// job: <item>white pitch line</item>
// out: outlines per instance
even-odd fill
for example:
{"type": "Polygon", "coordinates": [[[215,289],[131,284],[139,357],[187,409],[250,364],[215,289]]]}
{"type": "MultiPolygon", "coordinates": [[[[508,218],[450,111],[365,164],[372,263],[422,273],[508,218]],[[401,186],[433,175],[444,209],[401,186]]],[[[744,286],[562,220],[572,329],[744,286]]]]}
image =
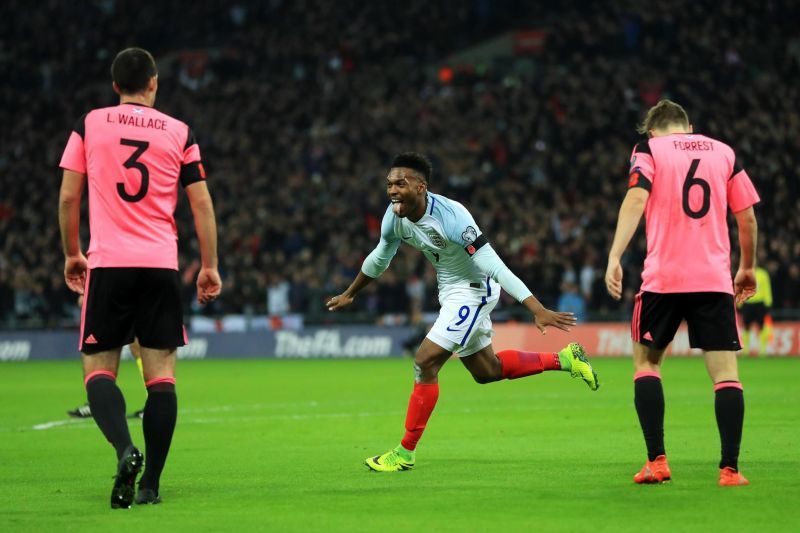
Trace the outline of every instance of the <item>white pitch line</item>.
{"type": "MultiPolygon", "coordinates": [[[[292,414],[277,414],[257,416],[248,415],[242,416],[209,417],[193,418],[183,418],[179,416],[178,420],[181,425],[192,424],[217,424],[265,421],[294,421],[321,419],[369,417],[382,416],[399,416],[403,413],[398,412],[350,412],[328,413],[292,414]]],[[[62,420],[43,423],[32,426],[32,430],[44,430],[56,428],[73,429],[82,429],[91,428],[95,426],[87,419],[81,420],[62,420]]],[[[219,413],[220,409],[212,409],[208,413],[219,413]]],[[[24,431],[30,428],[19,428],[24,431]]]]}
{"type": "MultiPolygon", "coordinates": [[[[179,424],[218,424],[263,421],[297,421],[321,419],[380,417],[392,416],[399,417],[403,414],[399,410],[384,412],[356,412],[352,411],[327,413],[315,413],[275,414],[215,417],[179,418],[179,424]]],[[[518,412],[543,410],[549,408],[540,402],[536,404],[490,407],[443,409],[441,414],[465,414],[509,411],[518,412]]],[[[179,411],[179,415],[209,413],[229,413],[233,411],[256,411],[276,406],[272,404],[256,404],[247,406],[218,406],[206,409],[189,409],[179,411]]],[[[46,430],[55,428],[76,429],[94,428],[94,424],[88,419],[68,419],[43,423],[32,426],[32,430],[46,430]]],[[[605,408],[598,405],[590,405],[583,409],[600,409],[605,408]]],[[[24,431],[30,429],[26,427],[18,429],[24,431]]],[[[302,405],[308,406],[309,402],[302,405]]]]}
{"type": "Polygon", "coordinates": [[[68,419],[64,420],[53,421],[35,425],[31,429],[38,430],[43,430],[50,429],[56,427],[63,426],[71,424],[79,424],[85,422],[84,420],[74,419],[68,419]]]}
{"type": "MultiPolygon", "coordinates": [[[[271,404],[230,405],[215,406],[206,408],[188,408],[179,410],[179,415],[194,414],[219,413],[221,412],[225,413],[239,411],[250,411],[266,409],[274,409],[318,407],[319,403],[315,401],[308,402],[281,403],[271,404]]],[[[75,424],[77,428],[84,427],[93,427],[93,424],[89,424],[90,419],[66,419],[62,420],[52,421],[34,425],[30,429],[37,430],[43,430],[75,424]]],[[[7,431],[13,431],[13,429],[0,427],[0,432],[7,431]]],[[[28,427],[22,427],[17,430],[25,430],[29,429],[28,427]]]]}

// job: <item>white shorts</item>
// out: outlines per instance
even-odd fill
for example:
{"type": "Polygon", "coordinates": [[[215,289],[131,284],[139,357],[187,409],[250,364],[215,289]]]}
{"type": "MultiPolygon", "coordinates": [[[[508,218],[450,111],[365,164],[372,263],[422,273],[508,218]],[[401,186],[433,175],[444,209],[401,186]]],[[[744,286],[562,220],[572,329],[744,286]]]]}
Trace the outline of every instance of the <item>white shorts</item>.
{"type": "Polygon", "coordinates": [[[500,287],[494,286],[492,290],[467,288],[451,292],[445,297],[440,300],[441,308],[437,319],[426,337],[438,345],[460,357],[469,356],[491,344],[491,338],[493,334],[490,314],[498,302],[500,291],[500,287]]]}

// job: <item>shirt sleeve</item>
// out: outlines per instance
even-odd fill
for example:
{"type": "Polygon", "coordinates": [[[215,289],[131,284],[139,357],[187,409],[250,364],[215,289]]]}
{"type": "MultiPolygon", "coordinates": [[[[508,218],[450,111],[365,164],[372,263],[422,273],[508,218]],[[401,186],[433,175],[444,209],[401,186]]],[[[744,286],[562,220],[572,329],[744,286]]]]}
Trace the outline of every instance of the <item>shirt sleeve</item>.
{"type": "Polygon", "coordinates": [[[727,184],[727,190],[728,204],[730,208],[734,213],[739,212],[759,202],[760,198],[746,171],[734,160],[733,170],[727,184]]]}
{"type": "Polygon", "coordinates": [[[651,150],[650,150],[648,141],[644,141],[636,144],[631,155],[629,175],[628,188],[638,187],[643,188],[649,192],[651,191],[655,172],[655,165],[651,150]]]}
{"type": "Polygon", "coordinates": [[[366,275],[372,278],[377,278],[387,269],[392,259],[396,253],[400,245],[401,239],[394,233],[394,220],[390,205],[389,205],[382,221],[381,228],[381,237],[379,242],[375,249],[367,256],[362,265],[361,271],[366,275]]]}
{"type": "Polygon", "coordinates": [[[60,168],[77,172],[82,174],[86,174],[86,161],[84,144],[85,130],[85,122],[86,114],[84,114],[76,123],[71,133],[59,164],[60,168]]]}
{"type": "Polygon", "coordinates": [[[200,151],[193,132],[191,128],[187,128],[187,139],[184,148],[181,168],[180,173],[180,179],[181,183],[184,188],[189,185],[206,179],[206,174],[201,160],[200,151]]]}
{"type": "Polygon", "coordinates": [[[533,294],[522,281],[507,267],[499,256],[490,245],[484,245],[472,255],[474,261],[477,267],[486,275],[490,277],[496,282],[509,294],[519,302],[521,302],[533,294]]]}
{"type": "Polygon", "coordinates": [[[473,217],[465,207],[457,202],[452,202],[452,212],[445,212],[443,227],[448,240],[463,247],[466,253],[472,257],[478,269],[499,284],[503,290],[520,302],[533,294],[527,287],[505,264],[488,242],[487,238],[480,230],[473,217]]]}

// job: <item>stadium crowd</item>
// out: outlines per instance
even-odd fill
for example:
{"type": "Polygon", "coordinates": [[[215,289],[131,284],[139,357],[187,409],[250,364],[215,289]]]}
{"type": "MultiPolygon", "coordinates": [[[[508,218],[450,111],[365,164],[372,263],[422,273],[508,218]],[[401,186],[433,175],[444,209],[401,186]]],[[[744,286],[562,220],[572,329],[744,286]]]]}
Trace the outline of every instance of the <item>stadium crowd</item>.
{"type": "MultiPolygon", "coordinates": [[[[634,128],[648,107],[667,96],[684,105],[697,131],[732,144],[763,198],[757,209],[766,267],[772,276],[776,308],[800,308],[800,184],[795,154],[800,152],[800,57],[799,2],[677,1],[581,3],[542,7],[530,2],[412,0],[399,4],[380,2],[249,1],[146,4],[123,0],[100,0],[75,6],[52,0],[38,3],[10,0],[16,17],[0,19],[0,121],[0,324],[70,324],[76,320],[75,297],[64,286],[56,212],[59,180],[58,162],[73,122],[90,108],[116,103],[107,72],[114,54],[128,45],[152,50],[161,68],[157,107],[190,123],[199,141],[216,205],[220,238],[220,268],[227,292],[208,313],[300,313],[322,317],[322,296],[336,293],[350,281],[377,240],[386,201],[384,183],[388,163],[397,151],[414,150],[428,154],[436,167],[430,190],[464,202],[505,261],[547,306],[563,306],[590,318],[625,316],[637,285],[645,248],[642,233],[626,258],[626,296],[620,304],[607,297],[602,278],[619,204],[626,190],[629,155],[638,138],[634,128]],[[547,39],[537,54],[456,68],[451,75],[436,76],[451,54],[510,30],[545,28],[547,39]]],[[[405,315],[410,308],[436,308],[435,275],[420,253],[402,246],[389,271],[358,304],[369,315],[405,315]]],[[[187,307],[191,305],[198,253],[185,200],[177,208],[187,307]]]]}

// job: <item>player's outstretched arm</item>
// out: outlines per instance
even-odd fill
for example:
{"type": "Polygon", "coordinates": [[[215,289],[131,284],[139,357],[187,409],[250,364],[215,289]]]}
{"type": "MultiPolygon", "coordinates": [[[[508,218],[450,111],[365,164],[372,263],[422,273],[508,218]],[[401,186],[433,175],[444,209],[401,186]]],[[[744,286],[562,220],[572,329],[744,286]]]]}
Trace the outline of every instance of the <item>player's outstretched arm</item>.
{"type": "Polygon", "coordinates": [[[740,251],[740,262],[738,271],[734,279],[734,290],[737,303],[744,302],[755,294],[756,290],[755,260],[757,245],[757,221],[752,206],[735,213],[738,228],[740,251]]]}
{"type": "Polygon", "coordinates": [[[643,214],[649,193],[645,188],[636,187],[628,190],[627,194],[620,208],[616,230],[609,256],[605,277],[605,281],[608,293],[616,300],[620,300],[622,296],[622,277],[621,258],[636,230],[643,214]]]}
{"type": "Polygon", "coordinates": [[[350,305],[354,301],[355,295],[375,279],[367,275],[360,271],[355,279],[347,289],[339,295],[331,297],[326,303],[326,305],[329,311],[335,311],[350,305]]]}
{"type": "Polygon", "coordinates": [[[213,203],[205,181],[200,181],[188,185],[185,189],[192,211],[201,254],[201,268],[198,274],[197,283],[197,298],[199,303],[204,304],[214,300],[221,292],[222,284],[218,269],[217,242],[217,231],[213,203]]]}
{"type": "Polygon", "coordinates": [[[65,258],[64,276],[67,286],[73,291],[79,294],[83,294],[86,276],[87,261],[80,248],[79,232],[80,220],[80,207],[82,195],[85,184],[85,174],[64,169],[59,200],[59,222],[63,251],[65,258]]]}

